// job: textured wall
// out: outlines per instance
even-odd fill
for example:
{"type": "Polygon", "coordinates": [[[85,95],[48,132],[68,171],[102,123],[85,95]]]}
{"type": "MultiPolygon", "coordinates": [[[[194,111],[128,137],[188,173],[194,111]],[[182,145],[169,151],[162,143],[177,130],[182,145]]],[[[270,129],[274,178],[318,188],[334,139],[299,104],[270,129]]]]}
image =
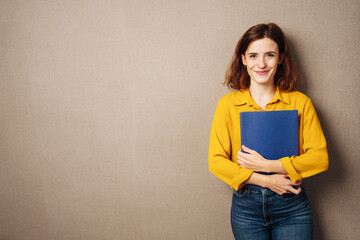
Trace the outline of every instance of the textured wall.
{"type": "Polygon", "coordinates": [[[316,220],[316,240],[356,239],[359,235],[358,220],[360,213],[358,186],[360,181],[359,119],[360,115],[358,101],[360,70],[359,35],[360,1],[285,1],[105,1],[86,0],[74,1],[23,1],[1,0],[0,6],[0,240],[97,239],[232,239],[229,216],[232,189],[209,173],[207,162],[208,141],[211,122],[218,99],[229,91],[220,85],[238,39],[247,28],[261,22],[275,22],[282,27],[288,38],[305,83],[302,91],[311,97],[318,112],[329,146],[330,170],[305,181],[316,220]]]}

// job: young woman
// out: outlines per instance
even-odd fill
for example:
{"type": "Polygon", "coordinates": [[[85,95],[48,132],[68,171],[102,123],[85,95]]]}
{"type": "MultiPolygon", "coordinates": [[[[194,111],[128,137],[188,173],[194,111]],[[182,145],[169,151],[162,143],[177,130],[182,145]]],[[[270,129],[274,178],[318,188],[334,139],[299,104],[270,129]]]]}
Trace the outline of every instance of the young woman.
{"type": "Polygon", "coordinates": [[[306,95],[294,90],[297,85],[296,67],[293,61],[283,32],[275,23],[256,25],[247,30],[237,44],[231,65],[227,71],[224,84],[237,91],[229,93],[220,99],[216,109],[211,129],[209,151],[209,168],[212,173],[234,189],[231,211],[231,224],[235,239],[258,240],[272,239],[310,240],[313,234],[313,224],[310,206],[303,187],[300,185],[303,178],[309,177],[327,170],[328,166],[328,156],[326,142],[312,102],[306,95]],[[299,155],[269,161],[254,150],[241,145],[239,113],[245,111],[275,111],[278,110],[298,110],[299,132],[299,155]],[[264,175],[257,172],[273,173],[271,175],[264,175]]]}

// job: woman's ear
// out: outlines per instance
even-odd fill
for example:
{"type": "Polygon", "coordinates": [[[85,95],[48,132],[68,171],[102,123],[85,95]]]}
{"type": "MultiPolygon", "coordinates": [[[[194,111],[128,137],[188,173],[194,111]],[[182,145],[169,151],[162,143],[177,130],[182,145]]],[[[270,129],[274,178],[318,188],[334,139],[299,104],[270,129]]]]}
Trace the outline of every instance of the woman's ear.
{"type": "Polygon", "coordinates": [[[244,54],[241,54],[241,57],[243,65],[246,66],[247,64],[246,65],[246,60],[244,54]]]}
{"type": "Polygon", "coordinates": [[[280,54],[280,55],[279,59],[278,64],[281,64],[283,61],[285,57],[285,53],[284,53],[280,54]]]}

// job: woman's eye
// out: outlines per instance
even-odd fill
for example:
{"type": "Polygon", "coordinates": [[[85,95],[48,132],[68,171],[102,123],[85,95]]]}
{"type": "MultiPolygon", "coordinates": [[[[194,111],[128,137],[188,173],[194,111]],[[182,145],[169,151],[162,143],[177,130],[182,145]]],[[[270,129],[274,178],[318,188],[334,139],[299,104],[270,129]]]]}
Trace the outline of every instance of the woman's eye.
{"type": "Polygon", "coordinates": [[[270,57],[274,57],[275,55],[273,54],[269,54],[266,56],[270,57]]]}
{"type": "Polygon", "coordinates": [[[251,55],[248,57],[253,58],[257,57],[255,56],[257,55],[251,55]]]}

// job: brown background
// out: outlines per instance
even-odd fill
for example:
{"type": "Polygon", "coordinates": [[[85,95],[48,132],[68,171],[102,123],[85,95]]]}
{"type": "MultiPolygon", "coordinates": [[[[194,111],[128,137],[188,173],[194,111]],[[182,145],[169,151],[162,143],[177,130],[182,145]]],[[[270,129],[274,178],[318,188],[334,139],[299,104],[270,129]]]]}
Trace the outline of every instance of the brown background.
{"type": "Polygon", "coordinates": [[[229,216],[232,190],[208,171],[207,158],[209,131],[217,101],[228,92],[221,83],[237,42],[244,31],[254,24],[273,21],[282,27],[288,38],[305,83],[302,91],[312,98],[323,126],[329,148],[330,170],[305,181],[315,218],[317,240],[357,239],[359,235],[359,184],[360,180],[359,121],[360,114],[358,100],[360,74],[359,29],[360,2],[356,0],[334,1],[224,1],[88,1],[24,1],[0,0],[0,240],[97,239],[232,239],[229,216]]]}

